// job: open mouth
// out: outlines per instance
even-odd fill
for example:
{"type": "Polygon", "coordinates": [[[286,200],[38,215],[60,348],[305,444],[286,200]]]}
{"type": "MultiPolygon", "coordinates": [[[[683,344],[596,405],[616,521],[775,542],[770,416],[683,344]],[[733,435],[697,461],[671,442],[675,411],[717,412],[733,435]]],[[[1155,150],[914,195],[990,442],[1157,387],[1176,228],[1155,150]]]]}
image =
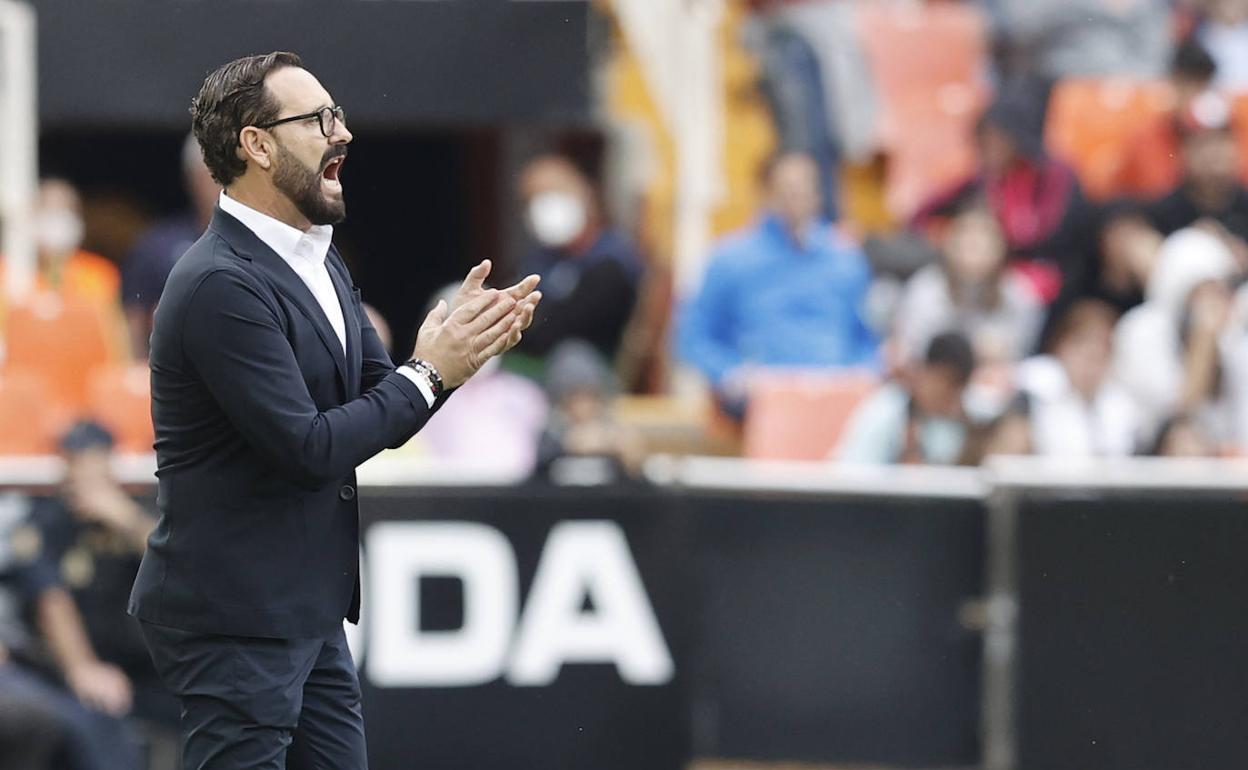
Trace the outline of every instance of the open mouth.
{"type": "Polygon", "coordinates": [[[323,184],[330,192],[341,192],[342,188],[340,177],[340,172],[342,167],[345,162],[345,156],[338,156],[331,160],[322,172],[322,178],[323,184]]]}

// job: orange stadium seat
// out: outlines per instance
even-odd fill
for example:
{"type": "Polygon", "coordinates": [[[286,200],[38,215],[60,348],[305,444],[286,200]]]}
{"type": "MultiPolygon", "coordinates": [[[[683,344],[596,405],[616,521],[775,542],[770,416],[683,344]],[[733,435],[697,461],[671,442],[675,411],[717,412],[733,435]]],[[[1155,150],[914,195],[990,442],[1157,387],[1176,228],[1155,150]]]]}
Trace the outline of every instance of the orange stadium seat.
{"type": "Polygon", "coordinates": [[[1233,112],[1233,124],[1235,129],[1239,151],[1239,166],[1241,179],[1248,183],[1248,93],[1241,93],[1234,98],[1232,106],[1233,112]]]}
{"type": "Polygon", "coordinates": [[[0,372],[0,455],[21,455],[42,454],[54,451],[60,420],[54,407],[46,398],[46,379],[37,374],[7,366],[4,372],[0,372]]]}
{"type": "Polygon", "coordinates": [[[108,362],[112,355],[106,323],[98,308],[82,300],[64,297],[49,293],[39,293],[9,309],[4,321],[4,329],[7,354],[5,365],[38,372],[47,381],[47,397],[65,409],[79,412],[86,406],[88,377],[93,368],[108,362]]]}
{"type": "Polygon", "coordinates": [[[1173,93],[1165,82],[1112,79],[1070,79],[1056,85],[1051,96],[1046,127],[1046,142],[1050,151],[1072,165],[1089,196],[1096,200],[1103,200],[1125,192],[1116,188],[1116,177],[1129,142],[1139,129],[1173,106],[1173,93]]]}
{"type": "Polygon", "coordinates": [[[843,372],[839,373],[803,373],[776,376],[752,389],[744,429],[744,455],[752,459],[813,460],[825,459],[836,444],[852,412],[878,385],[878,378],[866,372],[843,372]]]}
{"type": "Polygon", "coordinates": [[[973,128],[988,96],[986,22],[980,10],[962,5],[861,5],[857,11],[858,33],[872,73],[880,105],[880,142],[889,155],[888,203],[895,216],[907,218],[925,199],[968,176],[975,168],[973,128]]]}
{"type": "Polygon", "coordinates": [[[128,452],[152,452],[154,433],[151,415],[150,372],[146,364],[125,364],[107,365],[92,370],[88,383],[88,414],[110,430],[114,436],[118,450],[128,452]]]}

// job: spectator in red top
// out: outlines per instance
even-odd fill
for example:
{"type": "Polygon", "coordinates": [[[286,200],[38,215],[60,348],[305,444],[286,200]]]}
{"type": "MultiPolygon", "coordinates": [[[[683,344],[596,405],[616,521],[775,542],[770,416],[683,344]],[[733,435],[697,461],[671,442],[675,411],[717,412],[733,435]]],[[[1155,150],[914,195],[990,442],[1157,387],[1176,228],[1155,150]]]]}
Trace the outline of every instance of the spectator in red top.
{"type": "Polygon", "coordinates": [[[1210,89],[1217,67],[1215,61],[1199,42],[1193,39],[1182,44],[1175,52],[1170,69],[1170,82],[1174,95],[1174,109],[1156,117],[1144,126],[1130,139],[1115,178],[1115,189],[1122,194],[1148,198],[1158,197],[1173,189],[1181,182],[1183,174],[1181,155],[1181,120],[1198,96],[1210,89]]]}
{"type": "Polygon", "coordinates": [[[923,227],[953,203],[974,195],[982,196],[1002,227],[1013,267],[1027,278],[1032,289],[1043,302],[1049,303],[1058,295],[1065,276],[1077,274],[1095,245],[1095,219],[1072,169],[1047,154],[1043,145],[1044,108],[1047,101],[1047,88],[1038,82],[1022,80],[1006,86],[982,118],[977,133],[980,168],[977,173],[925,207],[915,219],[923,227]]]}

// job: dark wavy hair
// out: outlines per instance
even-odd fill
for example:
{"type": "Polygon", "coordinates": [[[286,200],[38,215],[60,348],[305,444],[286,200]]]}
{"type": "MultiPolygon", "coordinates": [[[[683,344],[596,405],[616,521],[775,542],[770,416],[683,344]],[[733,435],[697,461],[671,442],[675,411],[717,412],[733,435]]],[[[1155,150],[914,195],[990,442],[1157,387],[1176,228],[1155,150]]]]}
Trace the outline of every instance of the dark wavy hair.
{"type": "Polygon", "coordinates": [[[203,154],[204,161],[214,179],[223,186],[227,186],[246,171],[246,162],[237,155],[240,132],[246,126],[260,124],[277,118],[280,107],[265,86],[265,79],[271,72],[286,67],[303,67],[298,54],[280,51],[240,58],[223,65],[208,75],[191,105],[192,129],[203,154]]]}

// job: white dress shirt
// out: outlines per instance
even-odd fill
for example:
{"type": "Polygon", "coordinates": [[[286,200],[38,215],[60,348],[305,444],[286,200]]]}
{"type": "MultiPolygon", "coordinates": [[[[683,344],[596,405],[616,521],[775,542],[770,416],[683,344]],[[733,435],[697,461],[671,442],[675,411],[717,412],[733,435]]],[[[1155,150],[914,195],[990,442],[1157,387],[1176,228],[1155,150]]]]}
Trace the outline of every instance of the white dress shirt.
{"type": "MultiPolygon", "coordinates": [[[[222,191],[219,197],[219,207],[226,213],[237,219],[278,255],[306,285],[333,329],[346,356],[346,334],[344,312],[333,285],[327,262],[327,255],[332,241],[333,225],[312,226],[305,232],[232,199],[222,191]]],[[[409,367],[399,367],[398,371],[416,385],[431,408],[435,400],[428,382],[409,367]]]]}

